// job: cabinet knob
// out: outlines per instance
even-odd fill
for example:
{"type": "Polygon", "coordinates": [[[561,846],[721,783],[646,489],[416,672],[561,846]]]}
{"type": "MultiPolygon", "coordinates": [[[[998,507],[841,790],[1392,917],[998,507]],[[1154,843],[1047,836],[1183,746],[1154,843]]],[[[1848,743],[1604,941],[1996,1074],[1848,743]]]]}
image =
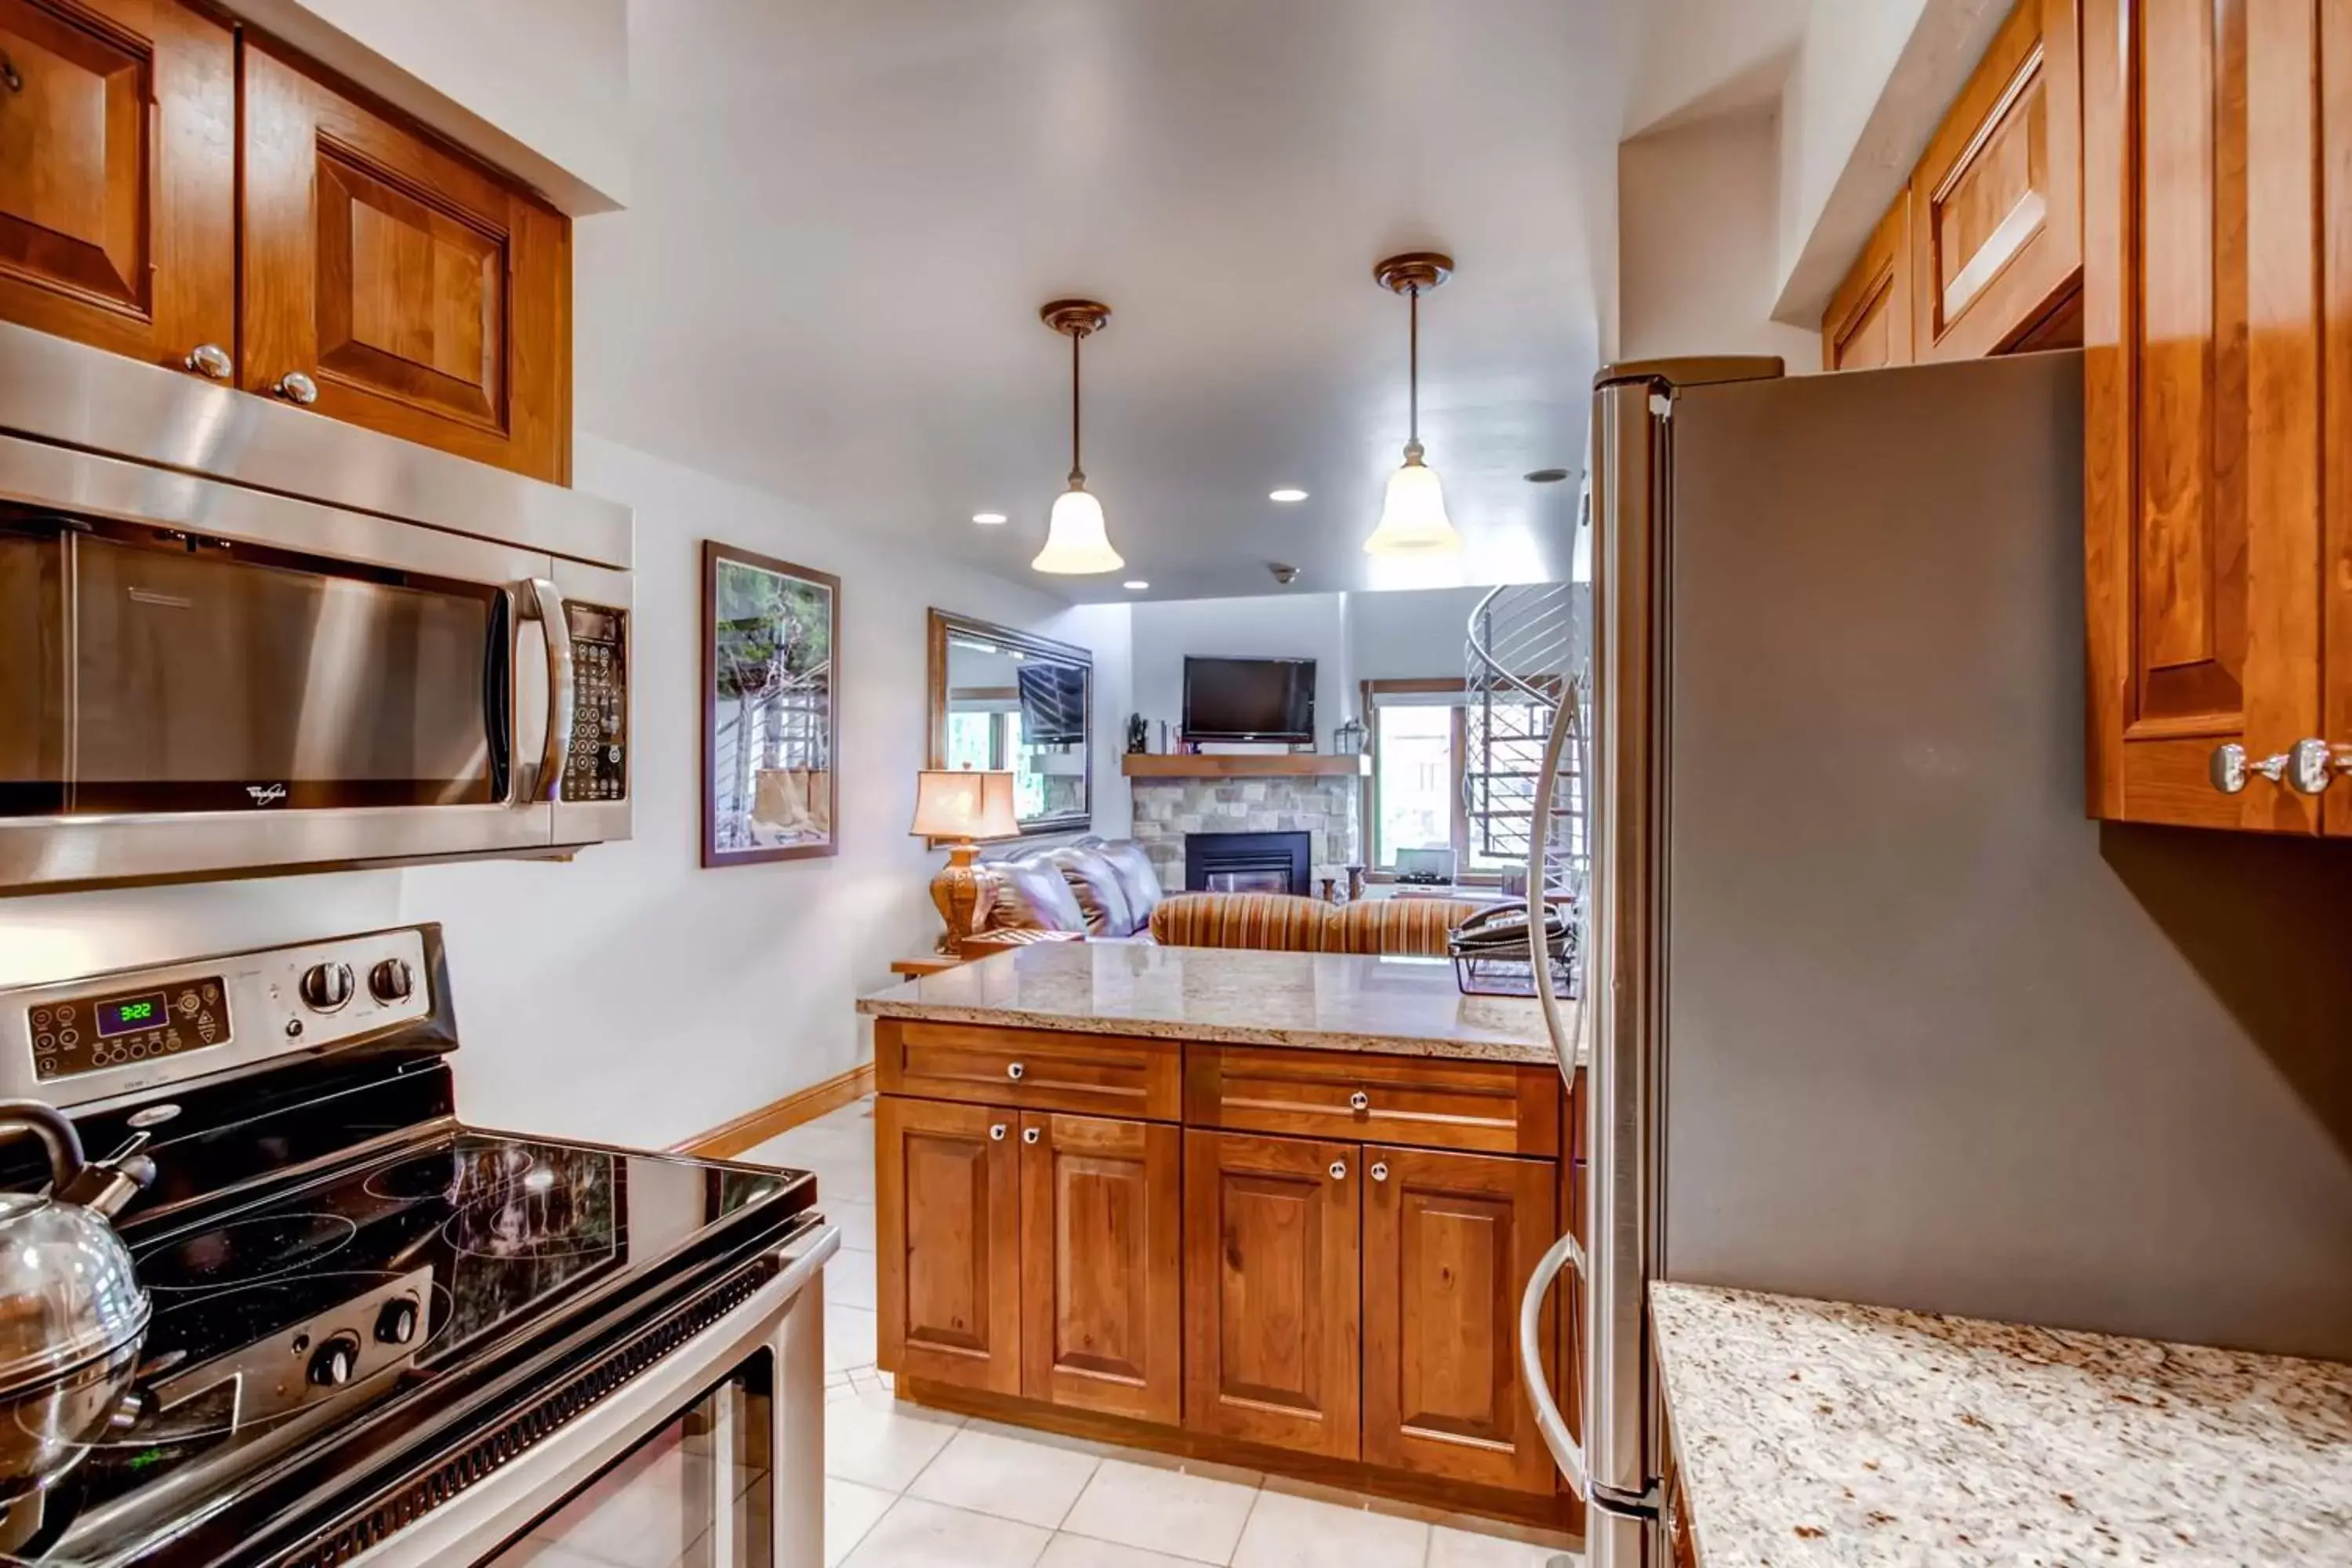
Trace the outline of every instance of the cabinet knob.
{"type": "Polygon", "coordinates": [[[1384,1162],[1377,1162],[1370,1165],[1369,1173],[1374,1182],[1386,1182],[1390,1170],[1384,1162]]]}
{"type": "Polygon", "coordinates": [[[184,363],[188,370],[216,381],[228,381],[234,373],[234,363],[228,353],[218,344],[207,342],[198,345],[189,352],[184,363]]]}
{"type": "Polygon", "coordinates": [[[1350,1095],[1349,1103],[1352,1110],[1359,1112],[1368,1111],[1370,1102],[1368,1093],[1359,1090],[1350,1095]]]}
{"type": "Polygon", "coordinates": [[[2243,746],[2232,742],[2216,748],[2209,760],[2209,779],[2216,790],[2228,795],[2242,792],[2252,774],[2259,774],[2275,784],[2283,784],[2304,795],[2322,795],[2331,781],[2331,770],[2338,765],[2326,742],[2307,737],[2295,742],[2288,751],[2258,760],[2250,759],[2243,746]]]}
{"type": "Polygon", "coordinates": [[[318,384],[310,375],[299,371],[292,371],[280,377],[274,389],[279,396],[297,405],[306,406],[315,404],[320,396],[318,384]]]}
{"type": "Polygon", "coordinates": [[[1328,1167],[1328,1173],[1333,1180],[1344,1180],[1347,1174],[1346,1162],[1335,1160],[1328,1167]]]}
{"type": "Polygon", "coordinates": [[[1001,1123],[991,1124],[989,1134],[991,1141],[999,1142],[1003,1140],[1007,1133],[1006,1124],[1001,1123]]]}
{"type": "Polygon", "coordinates": [[[1039,1142],[1042,1130],[1033,1127],[1024,1129],[1023,1135],[1023,1142],[1026,1144],[1034,1145],[1039,1142]]]}
{"type": "Polygon", "coordinates": [[[1007,1075],[1009,1079],[1016,1081],[1020,1080],[1024,1077],[1025,1069],[1024,1063],[1016,1061],[1007,1065],[1007,1075]]]}

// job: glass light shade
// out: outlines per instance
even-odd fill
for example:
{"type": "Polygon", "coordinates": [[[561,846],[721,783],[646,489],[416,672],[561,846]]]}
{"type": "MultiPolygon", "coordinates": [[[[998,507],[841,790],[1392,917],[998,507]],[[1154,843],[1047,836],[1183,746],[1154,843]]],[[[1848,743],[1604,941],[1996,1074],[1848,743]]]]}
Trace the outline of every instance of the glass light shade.
{"type": "Polygon", "coordinates": [[[1098,500],[1084,489],[1073,487],[1056,499],[1050,512],[1047,542],[1031,564],[1039,572],[1061,574],[1093,574],[1119,570],[1125,562],[1108,542],[1103,510],[1098,500]]]}
{"type": "Polygon", "coordinates": [[[962,840],[990,839],[1014,837],[1020,832],[1014,807],[1014,774],[1009,771],[924,770],[919,773],[919,791],[910,836],[962,840]]]}
{"type": "Polygon", "coordinates": [[[1459,551],[1463,542],[1447,515],[1437,473],[1411,456],[1389,479],[1382,512],[1374,532],[1364,542],[1365,552],[1377,554],[1432,553],[1459,551]]]}

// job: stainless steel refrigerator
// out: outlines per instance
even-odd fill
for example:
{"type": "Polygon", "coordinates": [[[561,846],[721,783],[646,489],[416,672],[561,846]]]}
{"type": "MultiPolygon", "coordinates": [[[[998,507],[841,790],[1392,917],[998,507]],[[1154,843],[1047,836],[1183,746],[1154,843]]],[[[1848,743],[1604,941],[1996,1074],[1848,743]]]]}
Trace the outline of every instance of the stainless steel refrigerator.
{"type": "MultiPolygon", "coordinates": [[[[1576,882],[1583,903],[1580,990],[1555,1016],[1561,1055],[1589,1049],[1588,1250],[1554,1249],[1585,1331],[1581,1447],[1553,1446],[1588,1499],[1591,1568],[1664,1563],[1656,1522],[1663,1431],[1646,1341],[1646,1284],[1668,1279],[2326,1356],[2352,1357],[2352,970],[2333,910],[2352,910],[2352,865],[2342,845],[2097,825],[2084,812],[2080,354],[2066,353],[1840,375],[1785,377],[1777,360],[1685,360],[1612,367],[1598,380],[1593,430],[1591,578],[1552,748],[1562,797],[1538,819],[1584,841],[1536,847],[1538,871],[1576,882]]],[[[1520,689],[1561,691],[1553,671],[1528,669],[1520,689]]]]}

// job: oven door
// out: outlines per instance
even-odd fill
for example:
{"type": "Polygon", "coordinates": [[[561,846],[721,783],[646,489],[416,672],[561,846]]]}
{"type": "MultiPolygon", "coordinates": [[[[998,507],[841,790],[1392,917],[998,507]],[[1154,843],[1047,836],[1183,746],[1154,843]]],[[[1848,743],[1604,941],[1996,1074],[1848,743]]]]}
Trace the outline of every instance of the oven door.
{"type": "Polygon", "coordinates": [[[555,842],[553,794],[569,743],[572,660],[572,617],[551,555],[62,448],[0,437],[0,891],[547,848],[555,842]]]}
{"type": "Polygon", "coordinates": [[[566,1568],[582,1562],[656,1564],[662,1568],[821,1568],[824,1553],[822,1268],[840,1246],[837,1227],[817,1223],[802,1231],[782,1249],[778,1271],[748,1300],[633,1379],[382,1544],[351,1560],[353,1568],[566,1568]]]}

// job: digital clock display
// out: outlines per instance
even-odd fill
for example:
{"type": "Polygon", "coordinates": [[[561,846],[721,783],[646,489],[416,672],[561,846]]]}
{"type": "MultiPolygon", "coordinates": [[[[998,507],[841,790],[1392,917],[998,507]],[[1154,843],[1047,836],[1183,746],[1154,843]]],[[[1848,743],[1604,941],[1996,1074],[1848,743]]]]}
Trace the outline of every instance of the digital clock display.
{"type": "Polygon", "coordinates": [[[99,1038],[105,1039],[156,1027],[164,1021],[168,1009],[167,997],[161,992],[132,997],[112,999],[97,1003],[93,1009],[99,1038]]]}

